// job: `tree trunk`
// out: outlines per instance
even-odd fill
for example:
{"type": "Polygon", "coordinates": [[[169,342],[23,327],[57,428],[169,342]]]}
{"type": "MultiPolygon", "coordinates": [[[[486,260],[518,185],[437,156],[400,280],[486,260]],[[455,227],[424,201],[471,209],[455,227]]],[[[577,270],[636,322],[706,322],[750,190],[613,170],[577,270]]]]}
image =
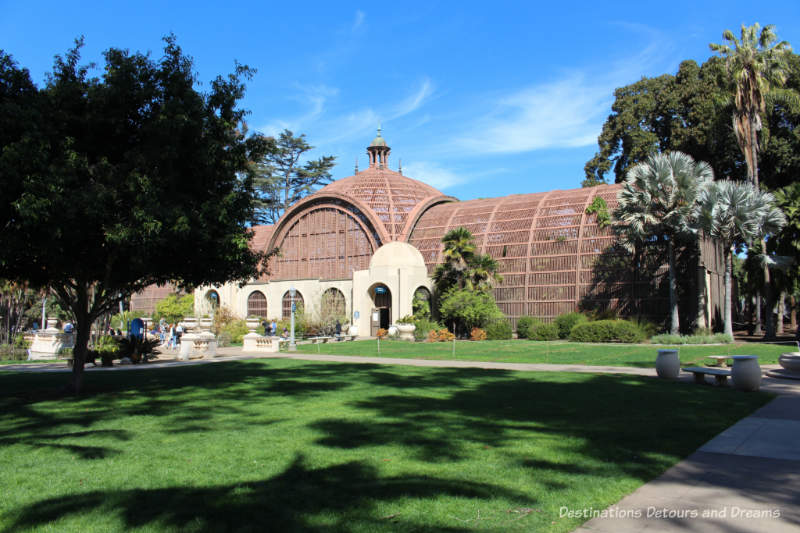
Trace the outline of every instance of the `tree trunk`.
{"type": "Polygon", "coordinates": [[[761,291],[759,290],[755,296],[755,300],[754,307],[755,315],[754,319],[755,325],[753,333],[755,335],[760,335],[763,333],[762,326],[762,314],[761,310],[762,304],[762,300],[761,291]]]}
{"type": "Polygon", "coordinates": [[[669,266],[669,288],[670,310],[670,333],[674,335],[679,334],[679,314],[677,296],[677,291],[675,271],[675,252],[672,237],[670,237],[668,244],[669,266]]]}
{"type": "Polygon", "coordinates": [[[797,327],[797,310],[796,305],[797,303],[795,298],[793,295],[789,297],[790,309],[790,327],[792,331],[796,331],[797,327]]]}
{"type": "Polygon", "coordinates": [[[724,308],[724,333],[733,337],[732,322],[732,255],[733,251],[731,246],[727,246],[724,251],[725,272],[724,275],[725,295],[724,308]]]}
{"type": "Polygon", "coordinates": [[[80,394],[82,389],[84,369],[86,359],[87,347],[89,339],[91,327],[91,322],[87,312],[83,312],[81,317],[76,315],[76,322],[75,326],[76,336],[75,344],[73,350],[73,365],[71,382],[68,389],[75,394],[80,394]]]}
{"type": "Polygon", "coordinates": [[[783,335],[784,331],[784,320],[785,298],[785,291],[781,291],[778,299],[777,314],[776,335],[783,335]]]}
{"type": "MultiPolygon", "coordinates": [[[[765,321],[766,330],[764,338],[770,340],[775,338],[775,323],[773,319],[773,312],[775,305],[773,288],[771,282],[771,274],[767,265],[764,265],[764,286],[765,312],[766,316],[764,317],[765,321]]],[[[762,249],[766,250],[765,244],[762,240],[762,249]]]]}

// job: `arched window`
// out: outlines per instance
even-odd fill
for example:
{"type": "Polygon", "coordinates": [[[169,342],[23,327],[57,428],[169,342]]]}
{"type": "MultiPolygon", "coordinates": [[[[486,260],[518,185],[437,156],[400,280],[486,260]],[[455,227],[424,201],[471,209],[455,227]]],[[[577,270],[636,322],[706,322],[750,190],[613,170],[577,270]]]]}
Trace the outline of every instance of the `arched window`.
{"type": "MultiPolygon", "coordinates": [[[[282,299],[282,318],[286,319],[291,317],[291,304],[292,300],[291,296],[290,291],[286,291],[282,299]]],[[[300,308],[304,306],[304,300],[302,294],[296,290],[294,299],[297,309],[300,310],[300,308]]]]}
{"type": "Polygon", "coordinates": [[[255,316],[265,318],[267,317],[267,300],[264,294],[259,291],[254,291],[248,296],[247,307],[247,316],[255,316]]]}
{"type": "Polygon", "coordinates": [[[220,304],[220,299],[218,294],[215,290],[211,290],[206,293],[205,298],[208,305],[212,311],[217,309],[220,304]]]}
{"type": "Polygon", "coordinates": [[[323,320],[328,317],[333,318],[342,316],[346,314],[346,303],[345,298],[342,292],[335,288],[331,288],[322,293],[321,310],[323,320]]]}
{"type": "Polygon", "coordinates": [[[412,311],[415,316],[426,317],[430,315],[431,297],[430,291],[425,287],[420,286],[415,292],[412,304],[412,311]]]}

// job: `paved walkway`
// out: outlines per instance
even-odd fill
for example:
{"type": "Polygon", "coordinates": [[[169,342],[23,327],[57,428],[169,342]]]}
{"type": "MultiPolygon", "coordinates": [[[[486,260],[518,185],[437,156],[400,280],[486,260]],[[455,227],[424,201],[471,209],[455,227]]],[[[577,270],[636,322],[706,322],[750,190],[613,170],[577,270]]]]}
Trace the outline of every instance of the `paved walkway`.
{"type": "MultiPolygon", "coordinates": [[[[592,518],[576,531],[583,533],[603,532],[610,533],[701,531],[706,532],[800,532],[800,382],[764,377],[761,388],[779,396],[754,414],[741,420],[705,444],[690,456],[608,509],[569,509],[564,512],[576,512],[592,518]]],[[[182,362],[171,360],[108,368],[88,367],[88,371],[120,371],[215,363],[252,358],[279,358],[359,364],[401,365],[426,367],[476,368],[522,371],[548,371],[621,374],[656,377],[655,369],[628,367],[509,363],[322,355],[314,354],[246,354],[236,347],[219,349],[217,359],[182,362]]],[[[64,363],[47,364],[2,365],[0,369],[30,372],[69,372],[64,363]]],[[[692,381],[692,375],[685,375],[681,380],[692,381]]]]}

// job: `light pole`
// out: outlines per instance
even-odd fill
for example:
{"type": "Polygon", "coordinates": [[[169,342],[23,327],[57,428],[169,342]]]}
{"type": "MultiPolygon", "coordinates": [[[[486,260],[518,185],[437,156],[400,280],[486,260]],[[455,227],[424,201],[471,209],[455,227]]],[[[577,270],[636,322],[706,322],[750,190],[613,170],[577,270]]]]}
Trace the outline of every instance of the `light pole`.
{"type": "Polygon", "coordinates": [[[296,291],[294,287],[290,287],[291,307],[291,313],[290,332],[290,336],[289,351],[296,351],[295,332],[295,316],[296,306],[295,299],[296,291]]]}

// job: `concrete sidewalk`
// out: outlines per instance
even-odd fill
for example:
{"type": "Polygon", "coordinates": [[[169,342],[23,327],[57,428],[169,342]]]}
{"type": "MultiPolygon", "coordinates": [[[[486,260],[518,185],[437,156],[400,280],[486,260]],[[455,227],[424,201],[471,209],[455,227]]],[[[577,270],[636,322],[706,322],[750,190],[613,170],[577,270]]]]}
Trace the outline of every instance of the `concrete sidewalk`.
{"type": "Polygon", "coordinates": [[[721,433],[654,481],[646,484],[605,511],[606,515],[591,519],[576,531],[584,533],[599,532],[622,533],[646,531],[759,532],[800,532],[800,395],[780,397],[721,433]]]}

